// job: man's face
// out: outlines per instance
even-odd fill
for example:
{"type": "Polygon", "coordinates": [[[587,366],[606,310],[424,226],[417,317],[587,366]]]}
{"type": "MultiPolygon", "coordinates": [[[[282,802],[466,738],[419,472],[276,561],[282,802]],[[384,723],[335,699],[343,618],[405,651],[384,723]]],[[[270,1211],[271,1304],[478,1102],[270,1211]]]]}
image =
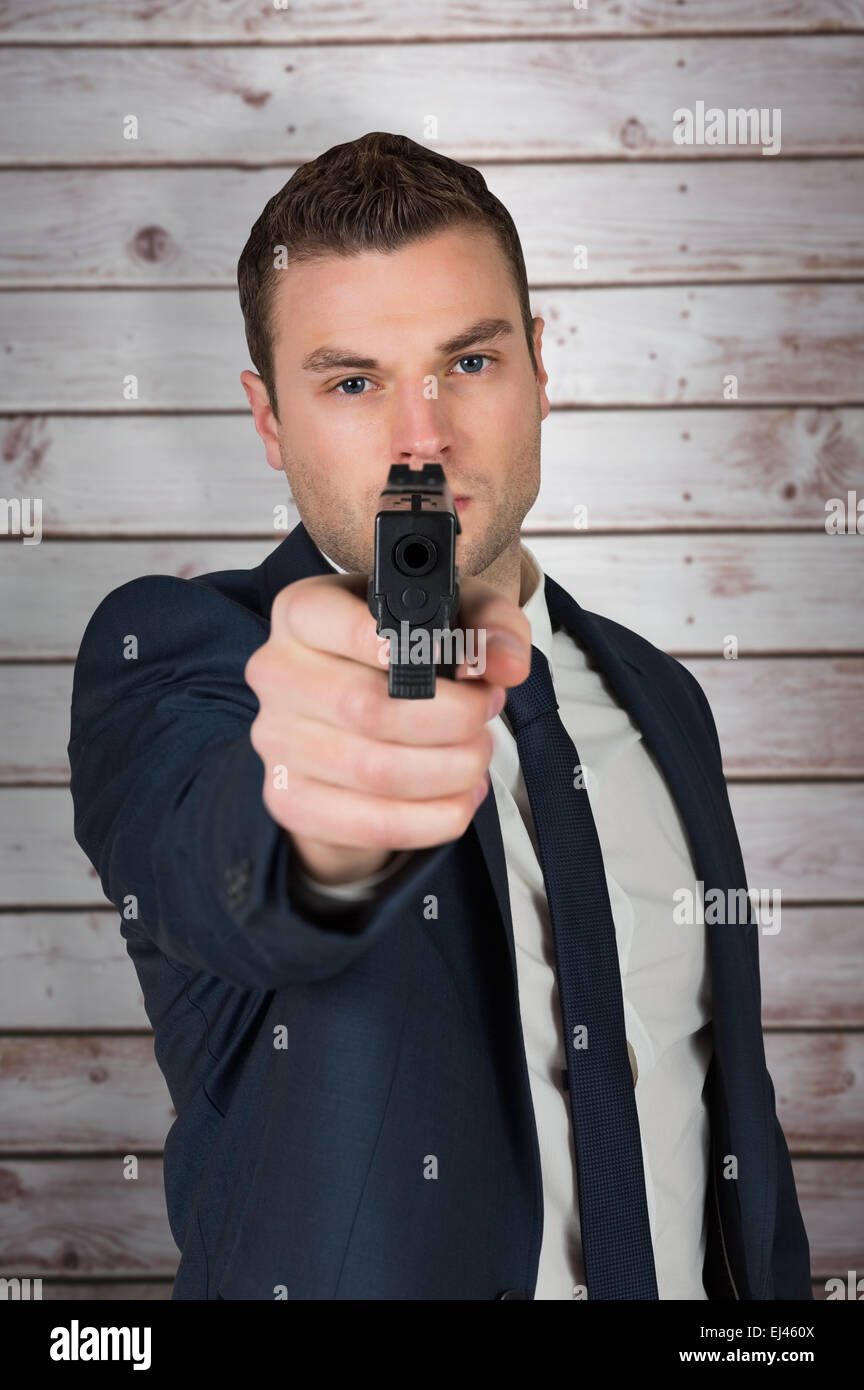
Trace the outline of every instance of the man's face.
{"type": "Polygon", "coordinates": [[[506,260],[491,234],[460,229],[447,231],[389,253],[368,252],[295,264],[281,272],[272,306],[274,373],[280,424],[267,409],[263,383],[251,372],[242,375],[271,466],[284,470],[303,521],[314,541],[345,570],[369,573],[372,567],[374,515],[392,462],[419,468],[425,461],[441,463],[457,503],[462,531],[457,540],[456,562],[464,575],[480,575],[509,548],[518,550],[520,525],[539,491],[541,422],[549,412],[540,348],[543,320],[534,319],[539,378],[534,376],[516,294],[506,260]],[[253,397],[247,377],[258,384],[253,397]]]}

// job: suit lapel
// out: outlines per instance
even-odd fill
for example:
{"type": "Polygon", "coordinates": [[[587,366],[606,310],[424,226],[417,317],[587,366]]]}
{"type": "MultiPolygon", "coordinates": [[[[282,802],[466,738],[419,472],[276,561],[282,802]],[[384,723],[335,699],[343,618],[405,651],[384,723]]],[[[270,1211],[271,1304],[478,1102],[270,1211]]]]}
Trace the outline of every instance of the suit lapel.
{"type": "Polygon", "coordinates": [[[485,860],[504,927],[515,987],[517,979],[517,969],[513,927],[511,914],[506,859],[494,792],[490,791],[475,813],[472,825],[485,860]]]}
{"type": "Polygon", "coordinates": [[[273,601],[277,593],[287,585],[297,580],[319,574],[338,573],[324,558],[301,521],[275,550],[271,552],[257,568],[258,583],[262,614],[269,620],[273,601]]]}
{"type": "Polygon", "coordinates": [[[593,615],[582,609],[566,591],[547,575],[546,596],[553,627],[563,626],[574,640],[588,652],[620,703],[632,717],[663,772],[685,825],[697,863],[705,868],[707,875],[700,873],[706,884],[717,877],[708,870],[716,867],[716,837],[718,826],[718,808],[715,788],[705,769],[704,762],[695,752],[690,735],[667,701],[660,682],[652,682],[642,663],[631,655],[625,655],[593,615]]]}

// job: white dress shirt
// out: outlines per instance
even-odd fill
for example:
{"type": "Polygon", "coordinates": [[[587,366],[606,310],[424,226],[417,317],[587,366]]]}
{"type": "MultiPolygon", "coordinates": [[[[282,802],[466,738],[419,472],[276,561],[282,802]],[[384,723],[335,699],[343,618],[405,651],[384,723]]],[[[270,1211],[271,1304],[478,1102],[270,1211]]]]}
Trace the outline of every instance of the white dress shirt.
{"type": "MultiPolygon", "coordinates": [[[[601,846],[618,947],[627,1039],[633,1073],[659,1298],[705,1300],[702,1271],[705,1249],[704,1205],[709,1159],[709,1119],[702,1091],[712,1051],[710,982],[704,926],[684,926],[673,923],[674,892],[687,887],[698,902],[700,892],[680,816],[666,784],[638,730],[580,646],[563,628],[553,634],[541,566],[523,542],[520,604],[531,626],[531,641],[548,659],[561,718],[577,749],[601,846]]],[[[562,1085],[565,1051],[556,979],[554,941],[532,815],[512,733],[504,712],[489,723],[495,742],[489,773],[505,852],[515,948],[520,1012],[541,1161],[544,1222],[535,1300],[585,1298],[574,1144],[567,1092],[562,1085]]],[[[366,898],[408,858],[404,852],[370,878],[337,886],[314,885],[317,891],[333,898],[366,898]]]]}

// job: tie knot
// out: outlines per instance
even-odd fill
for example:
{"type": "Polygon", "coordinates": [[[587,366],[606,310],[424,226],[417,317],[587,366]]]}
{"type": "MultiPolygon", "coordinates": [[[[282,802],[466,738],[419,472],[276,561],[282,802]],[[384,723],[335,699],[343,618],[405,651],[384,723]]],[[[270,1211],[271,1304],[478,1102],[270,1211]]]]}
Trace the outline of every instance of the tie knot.
{"type": "Polygon", "coordinates": [[[515,736],[537,717],[559,709],[547,659],[537,647],[532,645],[531,669],[528,678],[520,685],[510,688],[504,708],[515,736]]]}

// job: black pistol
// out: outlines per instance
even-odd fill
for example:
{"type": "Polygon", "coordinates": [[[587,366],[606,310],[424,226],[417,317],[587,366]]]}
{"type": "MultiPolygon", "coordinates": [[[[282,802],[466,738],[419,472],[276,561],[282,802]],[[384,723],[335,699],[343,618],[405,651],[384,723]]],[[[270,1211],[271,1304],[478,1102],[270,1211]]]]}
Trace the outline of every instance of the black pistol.
{"type": "Polygon", "coordinates": [[[451,650],[451,660],[443,659],[441,635],[455,626],[459,607],[459,578],[455,560],[455,542],[461,528],[451,490],[440,464],[426,463],[417,471],[406,465],[391,465],[386,486],[381,493],[375,524],[374,569],[368,583],[367,600],[379,633],[391,636],[388,691],[391,698],[434,698],[437,674],[454,680],[457,662],[452,657],[452,639],[444,639],[451,650]]]}

